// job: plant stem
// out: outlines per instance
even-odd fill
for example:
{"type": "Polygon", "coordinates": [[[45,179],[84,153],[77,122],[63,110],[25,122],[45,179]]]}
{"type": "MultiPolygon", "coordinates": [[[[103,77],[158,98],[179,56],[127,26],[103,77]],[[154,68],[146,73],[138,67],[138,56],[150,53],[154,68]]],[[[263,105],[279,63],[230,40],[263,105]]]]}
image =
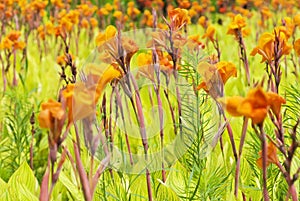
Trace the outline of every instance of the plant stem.
{"type": "Polygon", "coordinates": [[[243,62],[246,74],[246,78],[248,86],[250,85],[250,79],[249,64],[246,51],[246,47],[244,42],[241,30],[237,30],[237,34],[240,48],[241,58],[242,62],[243,62]]]}
{"type": "Polygon", "coordinates": [[[85,200],[88,201],[92,201],[92,198],[90,186],[89,182],[88,177],[84,169],[84,167],[82,163],[78,149],[78,148],[75,142],[73,143],[74,147],[74,151],[76,160],[76,164],[80,179],[82,186],[82,188],[85,200]]]}
{"type": "MultiPolygon", "coordinates": [[[[131,72],[128,72],[131,80],[133,84],[135,92],[135,100],[137,111],[137,119],[139,123],[141,138],[142,136],[142,142],[144,149],[145,159],[147,163],[148,159],[148,143],[145,126],[144,117],[142,109],[142,105],[141,101],[137,84],[131,72]]],[[[146,177],[147,183],[148,197],[149,201],[153,201],[152,196],[151,182],[151,178],[150,173],[147,167],[146,168],[146,177]]],[[[134,105],[133,106],[134,108],[134,105]]]]}
{"type": "Polygon", "coordinates": [[[270,200],[269,197],[267,187],[267,150],[266,135],[263,129],[263,126],[261,125],[259,126],[260,130],[260,136],[262,144],[262,160],[263,178],[263,196],[265,201],[269,201],[270,200]]]}
{"type": "Polygon", "coordinates": [[[237,160],[236,168],[235,181],[235,196],[237,199],[238,195],[239,178],[240,172],[240,166],[242,151],[245,140],[246,135],[247,131],[248,123],[248,118],[246,117],[245,116],[243,124],[242,133],[240,141],[239,150],[239,154],[237,160]]]}
{"type": "Polygon", "coordinates": [[[122,104],[120,95],[118,90],[117,87],[115,91],[116,93],[116,97],[117,103],[119,107],[120,111],[123,124],[125,136],[126,143],[129,155],[130,160],[130,164],[133,165],[133,161],[130,145],[128,136],[126,128],[124,115],[123,106],[122,104]]]}
{"type": "MultiPolygon", "coordinates": [[[[233,133],[230,123],[228,122],[226,126],[230,140],[234,157],[237,162],[238,158],[238,157],[235,143],[233,135],[233,133]]],[[[220,108],[223,115],[224,120],[227,121],[228,121],[225,114],[223,109],[221,108],[223,107],[218,107],[220,108]]]]}

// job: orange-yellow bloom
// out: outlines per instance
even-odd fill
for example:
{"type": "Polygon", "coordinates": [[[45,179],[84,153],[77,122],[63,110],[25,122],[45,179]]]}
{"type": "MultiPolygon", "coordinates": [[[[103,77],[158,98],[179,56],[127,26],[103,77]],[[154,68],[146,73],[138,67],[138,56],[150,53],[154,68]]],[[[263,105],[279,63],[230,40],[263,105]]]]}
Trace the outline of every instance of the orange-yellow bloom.
{"type": "Polygon", "coordinates": [[[119,69],[118,69],[113,65],[109,65],[104,71],[100,77],[100,78],[97,84],[96,91],[95,99],[95,103],[97,103],[106,85],[114,79],[119,79],[121,77],[121,73],[119,69]]]}
{"type": "Polygon", "coordinates": [[[198,23],[198,24],[202,26],[204,28],[206,28],[208,23],[206,17],[205,16],[201,16],[200,18],[199,16],[198,23]]]}
{"type": "Polygon", "coordinates": [[[208,83],[209,82],[212,84],[217,84],[213,81],[211,80],[216,79],[220,79],[222,80],[222,84],[225,84],[230,77],[236,77],[237,75],[237,71],[235,66],[233,63],[224,61],[220,61],[222,62],[219,62],[215,65],[210,64],[206,65],[202,65],[198,67],[198,72],[203,76],[205,81],[201,82],[198,86],[197,88],[198,90],[203,89],[208,92],[212,86],[209,86],[208,83]],[[218,74],[220,77],[216,77],[216,71],[218,74]]]}
{"type": "Polygon", "coordinates": [[[195,35],[188,36],[187,45],[188,49],[191,50],[196,50],[196,51],[200,49],[200,48],[204,49],[205,45],[198,39],[200,38],[199,34],[195,34],[195,35]]]}
{"type": "Polygon", "coordinates": [[[207,27],[205,34],[201,37],[203,38],[207,38],[211,41],[214,41],[215,27],[211,25],[209,25],[208,28],[207,27]]]}
{"type": "Polygon", "coordinates": [[[246,21],[244,17],[243,17],[239,14],[235,16],[232,21],[229,25],[228,29],[227,34],[236,35],[236,31],[238,30],[242,30],[246,25],[246,21]]]}
{"type": "Polygon", "coordinates": [[[186,9],[176,8],[174,9],[169,11],[168,14],[171,21],[171,25],[173,26],[175,30],[179,30],[181,28],[185,25],[188,24],[190,19],[189,20],[188,11],[186,9]]]}
{"type": "MultiPolygon", "coordinates": [[[[267,166],[271,163],[276,164],[280,163],[279,162],[277,154],[277,149],[275,145],[271,142],[269,144],[268,142],[267,151],[267,166]]],[[[257,165],[261,168],[263,167],[262,162],[262,151],[259,152],[260,157],[257,161],[257,165]]]]}
{"type": "Polygon", "coordinates": [[[14,30],[9,33],[8,34],[7,36],[3,38],[0,45],[0,49],[4,49],[13,50],[11,49],[18,50],[18,49],[20,50],[24,49],[26,45],[25,42],[19,40],[20,36],[21,36],[21,32],[19,31],[14,31],[14,30]]]}
{"type": "Polygon", "coordinates": [[[298,57],[299,55],[300,57],[300,38],[296,40],[294,44],[294,49],[298,57]]]}
{"type": "Polygon", "coordinates": [[[41,128],[46,128],[50,129],[52,133],[56,133],[57,129],[58,129],[56,124],[55,121],[59,121],[63,120],[65,113],[62,107],[61,103],[58,102],[51,99],[49,99],[48,102],[42,103],[41,107],[42,109],[42,110],[39,114],[38,118],[39,124],[41,128]]]}
{"type": "Polygon", "coordinates": [[[245,98],[239,97],[235,97],[223,98],[219,99],[220,102],[225,108],[232,116],[244,116],[252,119],[253,124],[259,124],[263,122],[267,115],[268,110],[271,109],[274,114],[279,118],[280,113],[281,105],[285,103],[285,99],[278,95],[271,92],[264,92],[261,87],[257,87],[250,90],[245,98]]]}
{"type": "Polygon", "coordinates": [[[295,15],[293,19],[293,21],[296,26],[300,26],[300,13],[296,15],[295,15]]]}
{"type": "Polygon", "coordinates": [[[117,29],[114,26],[110,25],[108,26],[107,26],[104,33],[100,32],[97,36],[96,38],[96,42],[97,46],[100,46],[106,42],[110,39],[114,37],[115,37],[116,33],[117,33],[117,29]]]}
{"type": "Polygon", "coordinates": [[[63,89],[62,94],[66,101],[66,103],[68,110],[68,124],[72,123],[73,119],[73,99],[75,84],[68,84],[64,90],[63,89]]]}
{"type": "MultiPolygon", "coordinates": [[[[270,64],[274,57],[275,53],[274,52],[274,48],[276,40],[275,35],[267,32],[265,33],[263,33],[260,38],[258,44],[258,46],[253,49],[251,53],[251,56],[256,56],[254,55],[259,54],[262,56],[262,61],[260,62],[268,61],[270,64]]],[[[290,53],[292,46],[287,43],[287,39],[288,39],[284,32],[280,31],[279,33],[276,32],[279,42],[278,47],[280,51],[280,55],[278,56],[287,55],[290,53]]]]}

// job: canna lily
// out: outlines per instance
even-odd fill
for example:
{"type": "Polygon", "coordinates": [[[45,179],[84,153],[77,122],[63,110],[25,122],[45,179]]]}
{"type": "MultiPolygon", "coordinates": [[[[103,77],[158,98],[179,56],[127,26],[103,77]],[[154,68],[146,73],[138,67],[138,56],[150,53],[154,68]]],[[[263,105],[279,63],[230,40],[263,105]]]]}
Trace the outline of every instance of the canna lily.
{"type": "Polygon", "coordinates": [[[21,36],[21,32],[20,31],[16,31],[12,30],[6,37],[5,36],[1,42],[0,47],[0,49],[16,50],[20,50],[24,49],[26,45],[25,42],[19,40],[20,36],[21,36]]]}
{"type": "Polygon", "coordinates": [[[204,49],[205,47],[205,45],[198,39],[200,38],[199,34],[194,35],[188,36],[187,42],[187,46],[189,50],[193,50],[196,51],[200,49],[200,48],[204,49]]]}
{"type": "Polygon", "coordinates": [[[42,110],[39,114],[38,119],[40,127],[50,129],[50,135],[52,139],[54,142],[58,142],[64,123],[65,119],[65,112],[63,108],[61,103],[58,102],[51,99],[49,99],[48,102],[42,103],[41,108],[43,109],[42,110]]]}
{"type": "Polygon", "coordinates": [[[197,88],[198,90],[203,89],[208,92],[212,86],[208,86],[212,84],[217,84],[212,80],[216,79],[220,79],[218,78],[219,77],[215,78],[216,76],[215,72],[217,72],[220,77],[221,81],[222,79],[222,84],[225,84],[230,77],[236,77],[237,75],[237,71],[235,66],[233,63],[224,61],[220,61],[222,62],[219,62],[215,65],[210,64],[202,65],[198,66],[198,72],[204,77],[205,81],[201,82],[198,86],[197,88]],[[209,81],[209,85],[208,83],[209,81]]]}
{"type": "MultiPolygon", "coordinates": [[[[275,33],[273,34],[266,32],[267,33],[263,33],[259,40],[258,45],[258,46],[253,49],[251,53],[251,56],[255,56],[256,54],[260,54],[262,57],[262,61],[260,62],[268,61],[270,64],[274,58],[274,48],[276,40],[275,33]]],[[[288,55],[290,52],[292,47],[287,43],[288,38],[284,32],[280,31],[278,32],[276,32],[279,42],[278,46],[280,54],[279,57],[280,57],[283,55],[288,55]]]]}
{"type": "Polygon", "coordinates": [[[198,23],[198,24],[202,26],[204,28],[206,28],[208,24],[207,19],[205,16],[201,16],[200,18],[199,16],[198,23]]]}
{"type": "Polygon", "coordinates": [[[101,67],[93,64],[90,64],[88,67],[89,72],[88,73],[89,79],[87,79],[93,83],[86,82],[88,83],[79,82],[75,84],[68,84],[64,90],[62,91],[62,95],[68,109],[68,124],[69,124],[76,120],[84,118],[89,115],[95,113],[95,107],[103,91],[108,83],[114,79],[118,79],[121,75],[120,71],[112,65],[108,66],[104,72],[101,67]]]}
{"type": "Polygon", "coordinates": [[[246,26],[246,21],[244,17],[243,17],[239,14],[235,16],[232,21],[229,25],[227,33],[228,34],[232,35],[236,35],[238,30],[242,31],[240,30],[246,26]]]}
{"type": "Polygon", "coordinates": [[[294,44],[294,49],[298,57],[299,55],[300,57],[300,39],[297,39],[294,44]]]}
{"type": "Polygon", "coordinates": [[[110,25],[108,26],[107,26],[104,33],[100,32],[97,36],[96,38],[96,42],[97,46],[100,46],[106,42],[110,39],[114,37],[115,37],[116,33],[117,33],[117,29],[114,26],[110,25]]]}
{"type": "Polygon", "coordinates": [[[204,38],[208,38],[210,41],[214,41],[215,27],[211,25],[210,24],[207,28],[205,33],[202,37],[204,40],[204,38]]]}
{"type": "MultiPolygon", "coordinates": [[[[275,145],[271,142],[270,142],[267,147],[267,166],[271,163],[276,164],[280,163],[279,162],[277,154],[277,149],[275,145]]],[[[263,167],[262,162],[262,152],[260,151],[259,153],[260,157],[257,161],[257,165],[261,168],[263,167]]]]}
{"type": "Polygon", "coordinates": [[[293,21],[295,26],[300,26],[300,13],[298,13],[298,14],[294,16],[293,21]]]}
{"type": "Polygon", "coordinates": [[[171,25],[174,29],[176,31],[183,27],[184,25],[188,24],[190,19],[189,20],[188,11],[186,9],[176,8],[168,12],[169,17],[171,21],[171,25]]]}
{"type": "Polygon", "coordinates": [[[264,92],[261,87],[256,87],[248,92],[247,96],[245,98],[237,96],[233,97],[223,98],[219,99],[220,102],[225,108],[232,116],[244,116],[252,119],[253,124],[261,124],[266,117],[269,109],[279,118],[280,113],[281,105],[285,103],[285,99],[277,94],[270,92],[264,92]]]}
{"type": "Polygon", "coordinates": [[[137,18],[135,17],[140,14],[140,10],[136,8],[135,9],[134,3],[135,2],[131,1],[129,3],[128,1],[127,15],[133,19],[137,18]]]}
{"type": "Polygon", "coordinates": [[[114,64],[112,64],[108,66],[101,75],[96,87],[95,103],[97,103],[106,85],[110,82],[115,79],[119,79],[121,77],[121,73],[119,69],[114,66],[114,64]]]}
{"type": "Polygon", "coordinates": [[[137,63],[139,70],[139,74],[141,74],[143,76],[147,77],[151,80],[154,80],[154,67],[151,65],[153,64],[152,57],[152,53],[148,51],[149,52],[142,52],[138,54],[136,60],[137,58],[137,63]]]}

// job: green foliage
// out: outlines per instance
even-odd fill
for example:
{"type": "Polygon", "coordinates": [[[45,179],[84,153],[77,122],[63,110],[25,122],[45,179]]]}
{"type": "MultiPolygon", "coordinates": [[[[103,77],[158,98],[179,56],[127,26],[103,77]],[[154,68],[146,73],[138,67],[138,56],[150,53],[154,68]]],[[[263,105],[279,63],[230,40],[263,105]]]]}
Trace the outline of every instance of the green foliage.
{"type": "Polygon", "coordinates": [[[37,195],[39,194],[39,185],[31,169],[26,162],[23,162],[20,166],[13,174],[10,178],[8,182],[6,183],[2,180],[0,180],[0,192],[2,192],[0,197],[1,200],[12,201],[16,200],[33,201],[37,201],[38,199],[37,195]]]}

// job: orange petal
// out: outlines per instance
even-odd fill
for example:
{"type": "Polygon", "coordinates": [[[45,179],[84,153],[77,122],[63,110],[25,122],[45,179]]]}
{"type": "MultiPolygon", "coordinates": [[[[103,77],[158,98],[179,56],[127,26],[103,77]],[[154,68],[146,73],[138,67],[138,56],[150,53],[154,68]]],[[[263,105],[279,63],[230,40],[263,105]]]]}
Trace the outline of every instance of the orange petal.
{"type": "Polygon", "coordinates": [[[281,105],[286,103],[286,100],[282,97],[277,94],[272,92],[268,92],[267,95],[268,104],[270,105],[271,109],[276,116],[277,117],[279,117],[281,106],[281,105]]]}
{"type": "Polygon", "coordinates": [[[240,105],[244,100],[244,98],[239,96],[232,96],[234,97],[222,98],[218,99],[219,101],[230,115],[235,116],[242,116],[242,115],[238,110],[238,108],[240,105]]]}
{"type": "Polygon", "coordinates": [[[38,118],[39,124],[41,128],[51,128],[51,117],[50,112],[47,108],[47,110],[42,110],[39,114],[38,118]]]}

